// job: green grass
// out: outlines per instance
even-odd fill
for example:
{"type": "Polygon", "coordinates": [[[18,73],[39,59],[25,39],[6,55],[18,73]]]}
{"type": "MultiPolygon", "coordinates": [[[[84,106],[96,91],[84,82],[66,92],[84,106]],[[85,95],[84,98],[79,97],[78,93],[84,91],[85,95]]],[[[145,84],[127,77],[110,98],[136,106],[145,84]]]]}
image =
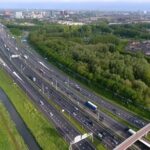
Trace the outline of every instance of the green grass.
{"type": "Polygon", "coordinates": [[[16,128],[14,123],[11,119],[3,104],[0,101],[0,149],[3,150],[27,150],[27,147],[24,142],[22,138],[19,134],[16,128]]]}
{"type": "Polygon", "coordinates": [[[9,28],[10,32],[15,36],[21,36],[22,35],[22,31],[20,29],[16,28],[9,28]]]}
{"type": "Polygon", "coordinates": [[[145,138],[150,142],[150,132],[145,138]]]}
{"type": "Polygon", "coordinates": [[[119,44],[116,49],[119,51],[123,51],[127,45],[129,41],[128,39],[121,39],[121,42],[120,40],[119,44]]]}
{"type": "Polygon", "coordinates": [[[66,150],[68,149],[68,145],[67,144],[60,136],[54,127],[53,124],[48,121],[35,107],[31,102],[29,98],[29,97],[26,96],[22,89],[21,89],[16,85],[13,84],[12,80],[4,71],[0,69],[0,86],[7,94],[14,106],[21,116],[33,135],[40,146],[43,150],[66,150]]]}

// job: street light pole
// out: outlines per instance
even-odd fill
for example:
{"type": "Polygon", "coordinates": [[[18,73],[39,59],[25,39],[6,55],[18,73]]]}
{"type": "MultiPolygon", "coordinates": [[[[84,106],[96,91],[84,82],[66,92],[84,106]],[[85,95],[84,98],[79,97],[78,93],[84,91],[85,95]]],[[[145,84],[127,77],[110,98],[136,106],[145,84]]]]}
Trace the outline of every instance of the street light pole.
{"type": "Polygon", "coordinates": [[[57,79],[56,81],[56,91],[57,89],[57,79]]]}
{"type": "Polygon", "coordinates": [[[97,119],[99,122],[100,113],[98,109],[98,115],[97,119]]]}

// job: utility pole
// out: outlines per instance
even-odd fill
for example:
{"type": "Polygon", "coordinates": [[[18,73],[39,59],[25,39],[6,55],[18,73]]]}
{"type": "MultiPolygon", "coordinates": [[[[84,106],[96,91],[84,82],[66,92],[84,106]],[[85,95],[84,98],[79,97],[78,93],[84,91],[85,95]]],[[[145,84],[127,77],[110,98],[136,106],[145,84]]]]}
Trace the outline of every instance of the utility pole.
{"type": "Polygon", "coordinates": [[[69,150],[72,150],[72,143],[70,143],[69,148],[69,150]]]}
{"type": "Polygon", "coordinates": [[[98,114],[97,119],[99,122],[100,114],[99,110],[98,109],[98,114]]]}
{"type": "Polygon", "coordinates": [[[57,79],[56,81],[56,91],[57,89],[57,79]]]}
{"type": "Polygon", "coordinates": [[[44,85],[42,81],[42,91],[44,95],[44,85]]]}
{"type": "Polygon", "coordinates": [[[68,78],[68,88],[69,86],[69,76],[68,78]]]}
{"type": "Polygon", "coordinates": [[[21,63],[21,73],[23,73],[23,65],[21,63]]]}

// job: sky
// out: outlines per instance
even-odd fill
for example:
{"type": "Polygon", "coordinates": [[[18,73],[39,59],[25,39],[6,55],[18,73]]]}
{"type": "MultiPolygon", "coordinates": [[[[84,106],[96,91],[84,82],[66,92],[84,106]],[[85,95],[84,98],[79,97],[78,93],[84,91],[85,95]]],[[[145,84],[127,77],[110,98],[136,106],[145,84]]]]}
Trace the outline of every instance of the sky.
{"type": "Polygon", "coordinates": [[[19,2],[20,3],[30,3],[37,2],[35,3],[44,2],[51,2],[60,3],[61,2],[66,3],[70,2],[68,3],[74,3],[77,2],[75,3],[80,2],[100,2],[98,3],[105,2],[113,2],[117,3],[115,2],[122,3],[124,2],[129,3],[145,3],[149,2],[150,4],[150,0],[0,0],[0,3],[12,2],[15,3],[19,2]]]}
{"type": "Polygon", "coordinates": [[[18,8],[19,9],[25,8],[34,9],[32,8],[39,9],[75,9],[79,9],[98,10],[137,10],[150,10],[150,0],[0,0],[0,9],[14,9],[18,8]]]}
{"type": "Polygon", "coordinates": [[[131,3],[136,2],[137,4],[137,2],[141,3],[146,2],[150,2],[150,0],[0,0],[0,3],[11,2],[20,2],[24,3],[25,1],[25,3],[29,2],[33,3],[31,2],[57,2],[55,3],[64,2],[74,2],[72,3],[77,2],[127,2],[131,3]]]}

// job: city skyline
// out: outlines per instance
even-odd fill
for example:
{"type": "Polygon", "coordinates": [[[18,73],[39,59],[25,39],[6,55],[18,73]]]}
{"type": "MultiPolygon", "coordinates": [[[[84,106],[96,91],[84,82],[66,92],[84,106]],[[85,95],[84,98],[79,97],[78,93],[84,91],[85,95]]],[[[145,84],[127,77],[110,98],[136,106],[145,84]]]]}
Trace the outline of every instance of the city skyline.
{"type": "Polygon", "coordinates": [[[133,1],[125,0],[85,0],[56,0],[58,1],[52,0],[31,0],[33,1],[27,0],[20,1],[18,0],[7,0],[5,1],[0,1],[0,9],[76,9],[95,10],[101,10],[112,11],[110,10],[117,11],[121,11],[121,10],[125,11],[129,11],[146,10],[150,10],[150,1],[148,0],[131,0],[133,1]]]}
{"type": "Polygon", "coordinates": [[[139,3],[150,3],[150,1],[148,0],[131,0],[133,1],[129,0],[56,0],[58,1],[54,0],[31,0],[33,1],[29,0],[21,0],[23,1],[17,0],[7,0],[3,1],[0,1],[0,3],[12,2],[15,3],[19,2],[20,3],[34,3],[32,2],[39,3],[46,2],[59,3],[63,2],[64,3],[73,3],[78,2],[76,3],[81,2],[97,2],[102,3],[106,2],[110,3],[108,2],[119,3],[136,3],[134,2],[139,3]]]}

